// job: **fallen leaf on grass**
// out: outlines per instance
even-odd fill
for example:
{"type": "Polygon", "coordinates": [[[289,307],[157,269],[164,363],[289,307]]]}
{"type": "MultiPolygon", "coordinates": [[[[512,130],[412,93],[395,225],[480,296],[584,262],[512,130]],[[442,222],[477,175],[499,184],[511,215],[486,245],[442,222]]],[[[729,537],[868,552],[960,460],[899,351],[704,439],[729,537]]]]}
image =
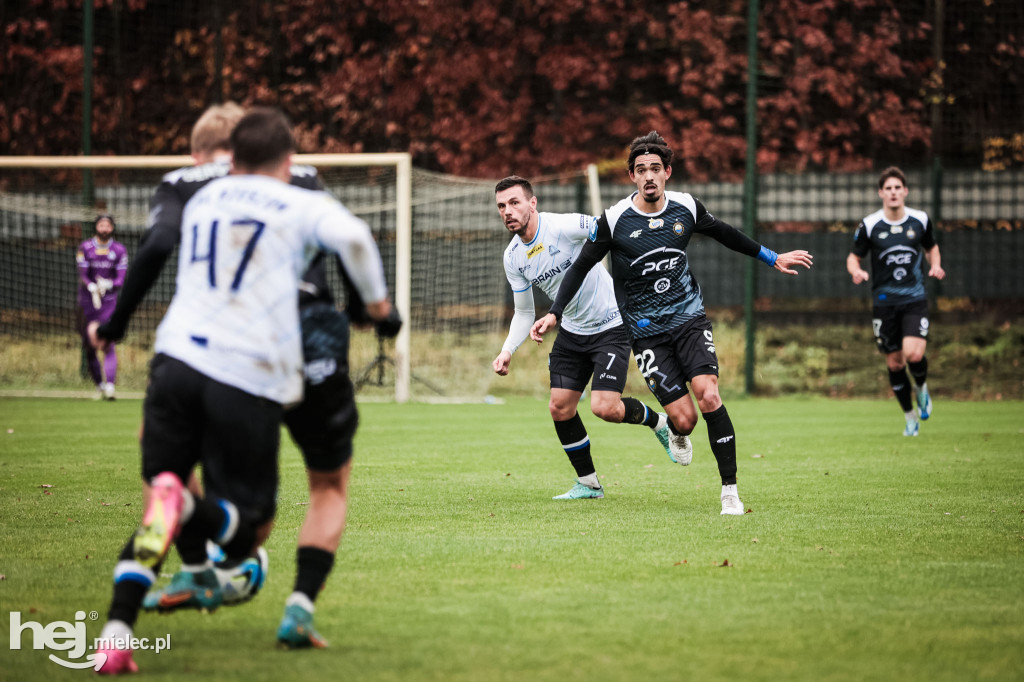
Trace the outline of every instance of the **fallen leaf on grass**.
{"type": "Polygon", "coordinates": [[[645,468],[652,468],[655,466],[652,464],[648,464],[643,467],[645,468]]]}
{"type": "Polygon", "coordinates": [[[747,508],[747,511],[746,509],[745,514],[753,513],[753,512],[752,508],[747,508]]]}
{"type": "Polygon", "coordinates": [[[725,559],[722,564],[718,565],[717,563],[716,566],[718,567],[730,567],[733,565],[729,563],[728,559],[725,559]]]}
{"type": "Polygon", "coordinates": [[[111,503],[105,502],[103,502],[102,501],[101,506],[111,506],[111,503]]]}
{"type": "Polygon", "coordinates": [[[759,539],[755,537],[756,538],[752,538],[751,542],[756,544],[757,543],[759,542],[759,539]]]}
{"type": "Polygon", "coordinates": [[[52,488],[55,487],[51,484],[42,484],[38,487],[45,489],[52,488]]]}
{"type": "Polygon", "coordinates": [[[511,567],[514,569],[519,570],[523,570],[524,568],[524,564],[513,564],[511,567]]]}
{"type": "Polygon", "coordinates": [[[679,562],[675,562],[674,566],[677,566],[684,565],[688,564],[688,561],[684,559],[683,561],[679,562]]]}
{"type": "Polygon", "coordinates": [[[6,580],[6,575],[4,574],[0,574],[0,581],[6,580]]]}
{"type": "Polygon", "coordinates": [[[761,454],[754,454],[750,456],[753,458],[763,458],[763,455],[761,454]]]}

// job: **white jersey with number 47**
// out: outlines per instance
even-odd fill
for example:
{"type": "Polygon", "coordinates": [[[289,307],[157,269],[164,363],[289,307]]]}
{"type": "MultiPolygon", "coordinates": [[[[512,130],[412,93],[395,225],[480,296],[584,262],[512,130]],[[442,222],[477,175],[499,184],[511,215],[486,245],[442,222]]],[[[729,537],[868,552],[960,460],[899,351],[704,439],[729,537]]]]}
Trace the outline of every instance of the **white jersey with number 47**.
{"type": "MultiPolygon", "coordinates": [[[[579,214],[561,214],[540,212],[537,232],[531,242],[525,244],[518,236],[514,236],[504,253],[504,265],[507,278],[513,291],[518,293],[537,285],[553,301],[564,275],[578,256],[588,238],[595,217],[579,214]]],[[[590,271],[576,296],[565,308],[560,325],[569,332],[582,335],[591,335],[622,325],[611,278],[605,267],[595,267],[590,271]]]]}
{"type": "Polygon", "coordinates": [[[302,189],[263,175],[232,175],[210,182],[186,204],[183,214],[175,295],[156,334],[155,351],[177,358],[210,378],[283,404],[302,399],[302,357],[297,288],[310,255],[318,248],[338,253],[364,301],[377,302],[387,298],[382,262],[368,226],[326,193],[302,189]]]}

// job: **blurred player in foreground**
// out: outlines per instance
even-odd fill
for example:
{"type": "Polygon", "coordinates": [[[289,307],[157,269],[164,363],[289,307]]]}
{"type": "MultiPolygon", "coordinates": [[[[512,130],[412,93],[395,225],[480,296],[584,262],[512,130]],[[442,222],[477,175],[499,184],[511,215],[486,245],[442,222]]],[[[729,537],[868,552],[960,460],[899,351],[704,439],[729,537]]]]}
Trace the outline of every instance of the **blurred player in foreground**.
{"type": "MultiPolygon", "coordinates": [[[[306,379],[302,404],[286,411],[284,419],[305,460],[310,489],[310,502],[298,540],[294,601],[304,595],[308,602],[304,608],[289,604],[277,634],[281,642],[289,646],[326,646],[326,641],[312,626],[312,604],[331,570],[346,520],[348,481],[351,469],[352,440],[358,419],[348,368],[348,322],[366,323],[375,321],[362,301],[342,260],[336,260],[347,288],[346,312],[336,310],[327,282],[324,253],[316,255],[300,283],[299,300],[306,379]]],[[[210,107],[195,124],[191,137],[193,157],[199,165],[168,173],[155,193],[151,205],[151,225],[128,278],[128,285],[109,326],[99,329],[100,338],[123,335],[128,319],[152,284],[179,241],[181,213],[187,200],[212,180],[228,174],[231,158],[229,135],[245,111],[234,103],[210,107]]],[[[150,591],[143,603],[147,610],[168,611],[183,608],[215,608],[221,597],[197,583],[194,576],[206,568],[206,564],[187,565],[173,576],[170,585],[150,591]]],[[[266,551],[260,547],[251,558],[220,561],[215,565],[225,605],[247,601],[263,586],[269,566],[266,551]]],[[[291,184],[308,189],[323,189],[314,168],[292,165],[291,184]]],[[[402,323],[393,307],[387,317],[377,322],[377,334],[388,337],[396,335],[402,323]]],[[[270,533],[270,523],[259,532],[261,541],[270,533]]],[[[198,493],[198,483],[189,486],[198,493]]]]}
{"type": "Polygon", "coordinates": [[[885,355],[890,384],[905,417],[904,436],[918,436],[921,420],[928,420],[932,412],[932,402],[927,384],[927,359],[925,355],[929,328],[927,296],[922,271],[922,257],[929,262],[928,276],[941,280],[945,275],[932,225],[926,213],[906,206],[905,200],[909,192],[904,174],[899,168],[889,167],[882,172],[878,181],[878,193],[883,205],[882,209],[864,218],[855,233],[853,248],[847,258],[847,269],[855,285],[869,280],[869,274],[861,267],[861,259],[870,254],[872,271],[872,323],[878,349],[885,355]],[[912,404],[911,384],[906,373],[908,366],[916,387],[917,412],[912,404]]]}
{"type": "MultiPolygon", "coordinates": [[[[666,183],[671,175],[673,152],[659,134],[653,131],[632,141],[628,158],[628,174],[638,190],[609,209],[594,223],[589,241],[562,282],[549,313],[534,324],[530,335],[537,341],[560,320],[590,270],[610,252],[615,293],[639,369],[670,419],[670,448],[694,430],[698,416],[686,386],[688,381],[707,425],[711,450],[716,458],[722,482],[721,515],[744,515],[744,508],[738,495],[735,430],[717,389],[719,368],[710,320],[706,317],[702,293],[690,266],[686,249],[694,232],[706,235],[731,249],[756,258],[783,273],[795,275],[794,265],[810,268],[812,259],[806,250],[777,254],[715,217],[690,194],[665,190],[666,183]]],[[[689,464],[692,454],[676,453],[681,464],[689,464]]]]}
{"type": "Polygon", "coordinates": [[[77,301],[83,316],[82,326],[80,330],[89,373],[97,388],[97,398],[113,400],[115,396],[115,388],[118,363],[115,344],[108,344],[102,359],[98,358],[97,351],[89,341],[87,329],[91,322],[104,322],[110,318],[117,300],[117,295],[124,281],[128,263],[127,251],[124,245],[112,238],[115,227],[113,216],[103,214],[96,217],[94,225],[95,236],[79,244],[76,254],[78,281],[77,301]]]}
{"type": "MultiPolygon", "coordinates": [[[[144,408],[143,475],[152,487],[141,526],[122,552],[115,574],[114,597],[101,637],[109,643],[129,637],[147,588],[151,585],[173,539],[180,533],[178,547],[184,566],[204,567],[193,575],[216,607],[219,582],[206,556],[205,540],[214,540],[231,559],[247,556],[257,544],[259,531],[273,518],[277,484],[277,452],[284,405],[298,401],[302,394],[302,340],[296,293],[309,249],[323,248],[340,254],[371,317],[387,320],[391,313],[380,258],[367,226],[324,193],[291,187],[291,154],[295,147],[289,124],[279,110],[257,109],[247,114],[232,131],[233,170],[230,176],[213,181],[190,200],[182,216],[181,247],[175,295],[159,327],[144,408]],[[202,498],[189,492],[182,483],[201,461],[208,494],[202,498]]],[[[98,651],[106,659],[96,670],[113,675],[137,670],[130,650],[107,646],[98,651]]]]}
{"type": "MultiPolygon", "coordinates": [[[[622,396],[628,370],[630,350],[615,299],[610,276],[604,268],[596,268],[587,275],[578,294],[570,302],[549,357],[550,387],[549,409],[559,440],[577,474],[577,482],[569,491],[552,499],[584,499],[605,497],[591,456],[589,436],[576,408],[591,377],[591,411],[606,422],[648,425],[669,453],[667,417],[652,410],[635,398],[622,396]]],[[[515,311],[507,338],[492,365],[497,375],[508,375],[513,354],[528,336],[536,315],[532,287],[536,286],[553,298],[563,277],[582,249],[595,218],[579,214],[539,213],[532,185],[524,178],[512,175],[496,183],[495,197],[499,215],[512,238],[503,256],[505,273],[513,292],[515,311]]]]}

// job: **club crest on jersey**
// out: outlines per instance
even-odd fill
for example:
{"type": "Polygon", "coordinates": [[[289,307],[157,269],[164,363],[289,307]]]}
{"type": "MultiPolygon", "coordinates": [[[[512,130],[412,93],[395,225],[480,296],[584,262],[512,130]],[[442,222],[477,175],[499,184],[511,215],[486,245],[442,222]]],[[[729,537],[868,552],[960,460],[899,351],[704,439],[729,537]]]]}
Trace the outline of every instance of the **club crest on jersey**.
{"type": "Polygon", "coordinates": [[[916,233],[913,229],[909,229],[907,232],[907,238],[910,239],[914,239],[916,235],[916,233]]]}
{"type": "Polygon", "coordinates": [[[678,235],[682,235],[684,229],[684,225],[680,222],[676,222],[673,226],[673,231],[678,235]]]}
{"type": "Polygon", "coordinates": [[[539,243],[527,251],[527,258],[531,258],[544,250],[544,245],[539,243]]]}
{"type": "Polygon", "coordinates": [[[629,235],[630,238],[635,239],[641,236],[642,235],[642,231],[643,230],[639,229],[634,231],[629,235]]]}
{"type": "Polygon", "coordinates": [[[656,229],[662,227],[664,224],[664,220],[660,218],[650,218],[648,226],[651,229],[656,229]]]}

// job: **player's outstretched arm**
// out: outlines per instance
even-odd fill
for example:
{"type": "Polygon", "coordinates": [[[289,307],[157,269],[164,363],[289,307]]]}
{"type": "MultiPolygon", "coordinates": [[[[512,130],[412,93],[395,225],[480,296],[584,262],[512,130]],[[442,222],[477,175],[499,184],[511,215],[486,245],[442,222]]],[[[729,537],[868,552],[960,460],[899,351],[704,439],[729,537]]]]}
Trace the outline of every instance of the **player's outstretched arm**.
{"type": "Polygon", "coordinates": [[[554,313],[549,313],[536,321],[533,325],[530,332],[530,337],[538,343],[542,342],[545,333],[557,326],[558,320],[554,313]]]}
{"type": "Polygon", "coordinates": [[[119,296],[112,315],[97,332],[99,338],[115,342],[122,339],[133,314],[159,276],[178,243],[180,232],[182,201],[170,183],[164,181],[157,189],[151,202],[151,209],[148,229],[143,237],[133,263],[125,271],[119,296]]]}
{"type": "Polygon", "coordinates": [[[808,252],[804,250],[796,250],[779,254],[773,266],[777,270],[786,274],[793,275],[800,274],[792,267],[801,266],[809,270],[813,263],[813,256],[808,252]]]}

